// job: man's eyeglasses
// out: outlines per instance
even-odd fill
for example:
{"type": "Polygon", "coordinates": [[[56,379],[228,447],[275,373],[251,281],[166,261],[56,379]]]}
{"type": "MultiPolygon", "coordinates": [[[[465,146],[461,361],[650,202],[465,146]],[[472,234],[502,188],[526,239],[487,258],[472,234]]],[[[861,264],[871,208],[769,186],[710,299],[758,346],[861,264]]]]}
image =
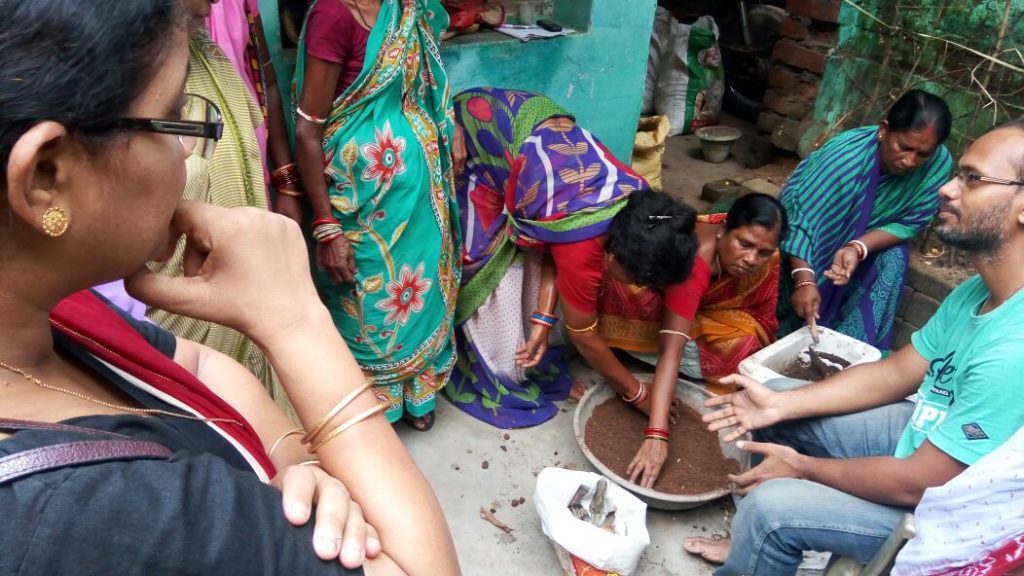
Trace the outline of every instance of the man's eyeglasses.
{"type": "Polygon", "coordinates": [[[954,172],[954,176],[959,182],[962,185],[970,186],[978,182],[982,182],[991,184],[1002,185],[1024,186],[1024,181],[1016,181],[986,176],[980,175],[972,171],[966,170],[958,170],[954,172]]]}
{"type": "Polygon", "coordinates": [[[181,110],[181,119],[124,118],[99,126],[90,126],[83,129],[88,132],[98,132],[114,130],[129,130],[176,135],[184,148],[203,159],[210,160],[213,156],[217,141],[221,138],[223,130],[222,116],[217,106],[202,96],[186,93],[186,101],[181,110]]]}

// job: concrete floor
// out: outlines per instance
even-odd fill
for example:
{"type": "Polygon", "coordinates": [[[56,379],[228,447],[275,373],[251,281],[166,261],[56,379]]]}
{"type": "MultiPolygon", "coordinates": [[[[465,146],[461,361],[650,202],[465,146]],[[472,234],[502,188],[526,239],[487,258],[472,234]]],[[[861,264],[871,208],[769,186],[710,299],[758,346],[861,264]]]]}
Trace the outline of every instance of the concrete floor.
{"type": "MultiPolygon", "coordinates": [[[[574,403],[564,402],[560,413],[550,421],[532,428],[505,431],[491,427],[461,412],[446,400],[439,399],[436,426],[428,433],[419,433],[401,425],[396,428],[411,453],[430,480],[442,504],[455,541],[464,574],[503,576],[533,575],[554,576],[562,573],[552,548],[542,530],[532,501],[536,475],[546,466],[584,470],[592,470],[575,440],[572,428],[574,403]],[[513,529],[508,535],[480,517],[480,508],[493,509],[495,517],[513,529]]],[[[647,525],[652,541],[637,569],[636,576],[698,576],[712,574],[712,566],[683,552],[680,544],[685,536],[725,534],[733,507],[730,499],[723,499],[689,511],[666,512],[649,509],[647,525]]],[[[692,135],[669,138],[663,162],[665,190],[701,210],[708,206],[698,198],[702,184],[728,176],[742,181],[761,177],[779,186],[797,162],[792,158],[780,158],[758,170],[747,170],[734,158],[715,165],[702,160],[698,140],[692,135]]],[[[723,123],[741,128],[748,139],[755,127],[725,116],[723,123]]],[[[576,375],[586,381],[596,381],[596,373],[580,364],[576,375]]]]}
{"type": "Polygon", "coordinates": [[[710,163],[703,160],[698,139],[693,134],[675,136],[668,139],[663,159],[663,181],[664,191],[682,200],[699,210],[706,209],[709,205],[700,199],[701,188],[705,183],[728,177],[741,182],[752,179],[760,178],[780,187],[799,161],[796,156],[780,151],[764,166],[754,169],[746,169],[743,160],[749,155],[746,151],[757,134],[757,127],[742,120],[723,114],[720,120],[721,124],[739,129],[743,135],[736,143],[731,156],[722,163],[710,163]]]}
{"type": "MultiPolygon", "coordinates": [[[[517,576],[526,574],[555,576],[562,573],[550,542],[542,532],[533,499],[536,476],[546,466],[593,471],[573,437],[573,414],[576,403],[560,402],[561,410],[555,418],[539,426],[514,430],[499,430],[466,415],[446,400],[438,402],[436,425],[428,434],[418,433],[404,426],[398,426],[399,434],[416,461],[430,480],[444,508],[465,575],[517,576]],[[513,529],[508,535],[480,517],[480,508],[493,509],[494,516],[513,529]]],[[[647,526],[652,540],[635,574],[639,576],[695,576],[712,574],[711,566],[685,553],[681,548],[682,538],[689,535],[725,534],[728,518],[732,517],[732,502],[727,499],[710,503],[700,508],[678,512],[665,512],[648,509],[647,526]]],[[[583,366],[577,366],[575,372],[586,381],[595,381],[596,373],[583,366]]]]}

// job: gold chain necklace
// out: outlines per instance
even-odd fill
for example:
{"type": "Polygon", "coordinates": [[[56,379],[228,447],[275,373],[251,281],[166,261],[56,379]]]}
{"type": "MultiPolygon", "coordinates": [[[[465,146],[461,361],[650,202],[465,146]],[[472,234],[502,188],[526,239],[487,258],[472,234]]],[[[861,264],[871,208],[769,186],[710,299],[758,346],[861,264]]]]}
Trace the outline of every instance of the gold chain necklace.
{"type": "Polygon", "coordinates": [[[156,414],[189,420],[205,422],[225,422],[236,423],[234,419],[224,418],[204,418],[157,409],[138,408],[110,403],[74,391],[44,383],[38,378],[20,369],[0,360],[0,367],[17,374],[32,383],[41,388],[57,392],[115,410],[138,414],[156,414]]]}

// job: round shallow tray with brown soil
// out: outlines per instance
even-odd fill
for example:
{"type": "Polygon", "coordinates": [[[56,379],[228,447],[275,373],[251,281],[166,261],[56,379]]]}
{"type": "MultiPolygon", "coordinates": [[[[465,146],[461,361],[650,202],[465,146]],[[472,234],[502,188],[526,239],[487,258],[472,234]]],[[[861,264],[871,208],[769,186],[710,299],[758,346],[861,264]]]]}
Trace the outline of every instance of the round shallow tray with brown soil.
{"type": "MultiPolygon", "coordinates": [[[[614,390],[603,383],[590,388],[580,401],[575,413],[574,428],[576,439],[586,457],[599,472],[633,493],[654,509],[679,510],[693,508],[731,493],[723,476],[729,458],[737,463],[729,467],[730,471],[749,469],[749,455],[735,447],[734,443],[725,443],[720,440],[728,431],[719,431],[718,436],[723,461],[714,465],[718,471],[713,474],[721,475],[721,481],[708,483],[708,479],[696,479],[702,486],[691,484],[691,488],[699,491],[687,494],[671,493],[667,491],[643,488],[630,482],[612,468],[619,467],[625,469],[612,461],[608,466],[598,458],[588,445],[586,439],[587,423],[598,408],[608,400],[616,397],[614,390]]],[[[706,449],[704,455],[698,454],[692,459],[685,457],[688,444],[697,451],[697,442],[687,442],[686,438],[673,437],[672,444],[681,449],[681,455],[671,455],[666,461],[662,476],[671,475],[676,483],[689,465],[708,458],[706,449]],[[676,474],[669,471],[670,466],[678,468],[676,474]]],[[[704,407],[704,401],[712,395],[697,385],[681,379],[677,382],[676,395],[684,405],[699,414],[706,414],[714,409],[704,407]]],[[[626,460],[626,466],[640,443],[647,420],[639,414],[636,423],[637,429],[630,439],[623,438],[623,445],[635,446],[627,450],[630,454],[626,460]]],[[[621,432],[612,430],[611,434],[621,436],[621,432]]],[[[681,491],[690,491],[683,487],[681,491]]]]}

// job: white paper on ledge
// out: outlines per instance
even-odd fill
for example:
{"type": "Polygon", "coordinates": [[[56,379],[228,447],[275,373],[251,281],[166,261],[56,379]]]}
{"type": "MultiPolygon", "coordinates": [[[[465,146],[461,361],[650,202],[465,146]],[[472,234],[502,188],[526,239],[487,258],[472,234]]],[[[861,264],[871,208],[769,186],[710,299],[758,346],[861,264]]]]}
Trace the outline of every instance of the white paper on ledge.
{"type": "Polygon", "coordinates": [[[502,33],[518,39],[524,42],[535,39],[542,38],[548,38],[567,35],[575,31],[569,28],[563,27],[561,31],[553,32],[544,29],[538,26],[521,27],[505,26],[500,26],[495,29],[502,33]]]}

